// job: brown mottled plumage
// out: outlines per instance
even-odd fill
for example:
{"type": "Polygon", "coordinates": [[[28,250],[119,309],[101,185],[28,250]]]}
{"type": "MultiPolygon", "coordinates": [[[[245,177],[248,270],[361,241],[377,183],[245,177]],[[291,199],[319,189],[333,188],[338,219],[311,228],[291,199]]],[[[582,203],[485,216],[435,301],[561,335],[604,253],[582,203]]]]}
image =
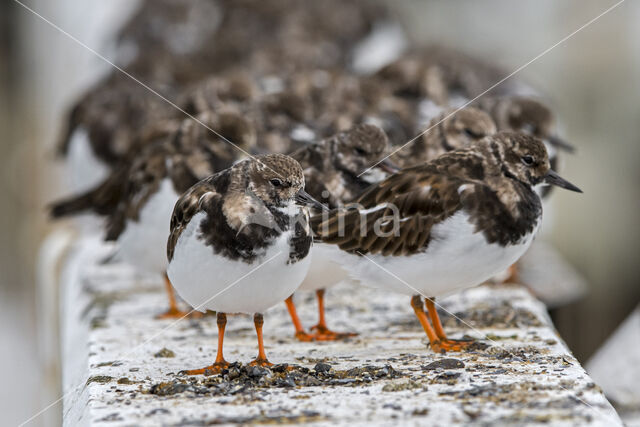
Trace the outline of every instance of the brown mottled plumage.
{"type": "Polygon", "coordinates": [[[128,77],[120,74],[114,74],[89,90],[76,104],[70,112],[65,131],[58,145],[58,152],[63,155],[67,154],[73,133],[80,128],[87,132],[92,151],[97,158],[109,166],[114,167],[130,152],[147,141],[139,135],[158,127],[157,123],[175,117],[175,111],[173,107],[128,77]]]}
{"type": "MultiPolygon", "coordinates": [[[[375,163],[385,154],[388,147],[388,138],[383,130],[373,124],[359,124],[347,130],[336,134],[317,143],[311,144],[293,153],[292,157],[299,161],[304,171],[307,191],[315,198],[333,207],[341,206],[363,192],[370,185],[371,180],[380,181],[386,174],[377,169],[361,175],[368,165],[375,163]]],[[[332,266],[337,271],[337,266],[326,265],[321,256],[313,258],[311,267],[306,279],[301,286],[309,290],[315,290],[318,298],[319,322],[313,329],[317,330],[313,335],[307,334],[298,318],[293,298],[289,297],[286,301],[296,332],[296,338],[303,341],[318,340],[335,340],[355,335],[330,331],[325,323],[324,304],[324,289],[335,284],[325,274],[320,281],[316,275],[316,271],[332,266]]],[[[378,165],[382,170],[390,171],[392,166],[386,160],[378,165]]]]}
{"type": "MultiPolygon", "coordinates": [[[[351,49],[364,37],[372,31],[375,23],[388,18],[386,9],[372,2],[328,0],[320,4],[290,0],[146,0],[119,33],[115,62],[127,72],[171,101],[179,100],[181,91],[212,75],[223,75],[223,86],[229,84],[228,92],[235,96],[247,89],[233,74],[237,69],[248,70],[258,76],[278,75],[319,68],[345,69],[351,58],[351,49]]],[[[112,169],[136,145],[148,141],[137,136],[149,125],[157,129],[157,122],[170,118],[181,120],[185,117],[175,108],[139,83],[115,70],[89,90],[70,111],[67,128],[57,150],[66,156],[74,130],[84,127],[89,135],[90,152],[112,169]]],[[[283,143],[290,135],[271,134],[267,137],[276,139],[280,148],[290,151],[290,147],[283,143]]],[[[198,114],[210,108],[198,108],[198,114]]]]}
{"type": "Polygon", "coordinates": [[[198,82],[184,91],[179,98],[177,104],[189,114],[198,114],[206,111],[215,110],[223,106],[229,109],[233,108],[238,110],[244,112],[249,104],[255,101],[261,95],[261,91],[257,87],[257,82],[246,73],[240,70],[233,70],[228,72],[215,75],[198,82]]]}
{"type": "MultiPolygon", "coordinates": [[[[244,154],[241,150],[225,141],[207,128],[215,129],[231,138],[246,152],[255,141],[255,133],[251,125],[242,116],[220,110],[217,114],[209,111],[196,116],[200,123],[190,118],[183,121],[170,133],[163,125],[164,132],[158,132],[153,141],[141,146],[127,156],[127,161],[122,161],[105,181],[97,187],[79,196],[59,202],[52,207],[51,214],[55,217],[65,216],[87,211],[93,212],[106,217],[106,240],[118,240],[118,249],[114,258],[128,263],[148,273],[164,274],[167,262],[163,246],[168,236],[168,226],[173,206],[181,193],[200,180],[232,164],[244,154]]],[[[185,315],[177,307],[171,284],[166,278],[170,309],[160,317],[179,317],[185,315]]]]}
{"type": "Polygon", "coordinates": [[[373,29],[375,23],[389,18],[386,9],[375,2],[364,2],[357,0],[326,0],[322,2],[301,2],[295,0],[146,0],[118,35],[122,54],[116,59],[118,63],[126,62],[132,55],[136,61],[149,64],[138,77],[146,81],[157,74],[168,75],[179,85],[193,82],[212,74],[237,67],[251,70],[261,75],[332,66],[345,67],[350,59],[351,49],[373,29]],[[160,72],[154,68],[153,64],[160,65],[160,72]]]}
{"type": "MultiPolygon", "coordinates": [[[[495,66],[486,62],[452,49],[437,45],[433,45],[411,51],[385,67],[377,73],[377,77],[381,79],[392,88],[393,92],[403,97],[428,98],[438,105],[443,106],[451,105],[452,97],[457,96],[471,99],[483,92],[502,79],[507,73],[495,66]]],[[[492,90],[490,94],[497,95],[513,94],[520,90],[521,82],[510,80],[503,83],[492,90]]]]}
{"type": "MultiPolygon", "coordinates": [[[[163,179],[170,178],[174,189],[179,194],[185,191],[197,181],[217,171],[229,166],[236,160],[242,156],[242,152],[221,139],[202,125],[191,119],[186,119],[172,132],[166,132],[158,136],[155,140],[138,151],[130,162],[122,162],[102,184],[84,194],[54,204],[51,212],[54,217],[66,216],[88,211],[107,216],[107,240],[116,240],[125,228],[128,221],[137,221],[139,213],[147,201],[158,189],[163,179]]],[[[213,129],[217,129],[223,134],[229,135],[238,144],[248,149],[255,141],[255,135],[250,124],[241,117],[234,114],[226,113],[215,114],[210,112],[199,115],[198,119],[213,129]]]]}
{"type": "MultiPolygon", "coordinates": [[[[541,138],[547,145],[551,167],[556,170],[559,165],[559,150],[564,150],[570,152],[574,150],[572,146],[555,135],[555,118],[550,109],[540,101],[531,97],[517,96],[505,96],[503,97],[485,97],[476,102],[477,106],[491,115],[500,131],[504,130],[519,131],[541,138]]],[[[548,186],[540,190],[541,197],[548,197],[552,188],[548,186]]]]}
{"type": "MultiPolygon", "coordinates": [[[[171,261],[176,243],[186,226],[196,213],[203,212],[208,213],[207,225],[203,225],[203,239],[218,253],[231,258],[252,262],[256,257],[259,250],[269,244],[273,237],[289,225],[284,223],[286,214],[277,209],[286,207],[285,202],[292,199],[305,185],[304,175],[298,162],[285,155],[271,154],[244,160],[227,169],[200,181],[182,195],[175,206],[170,225],[171,231],[167,246],[167,257],[171,261]],[[259,219],[275,221],[270,224],[259,219]]],[[[309,251],[307,245],[304,255],[309,251]]]]}
{"type": "Polygon", "coordinates": [[[475,108],[468,107],[458,111],[447,110],[438,116],[432,119],[427,128],[426,133],[394,154],[390,159],[397,165],[404,168],[421,164],[433,159],[449,151],[467,147],[487,136],[496,133],[496,125],[488,114],[475,108]],[[452,117],[446,117],[453,113],[452,117]]]}
{"type": "MultiPolygon", "coordinates": [[[[433,226],[444,221],[460,210],[468,212],[477,232],[483,233],[488,242],[505,245],[518,240],[531,231],[541,215],[540,201],[532,187],[542,182],[550,169],[546,149],[539,139],[522,134],[502,132],[483,139],[472,147],[447,153],[428,163],[406,169],[371,187],[354,202],[359,209],[335,210],[326,222],[317,217],[312,221],[313,230],[323,242],[336,244],[348,252],[380,254],[387,256],[405,256],[424,251],[429,245],[433,226]],[[379,236],[374,229],[378,220],[393,213],[385,204],[392,204],[397,207],[400,220],[399,235],[379,236]],[[363,223],[367,233],[360,232],[363,223]],[[525,164],[525,160],[531,160],[531,165],[525,164]],[[362,210],[372,210],[363,215],[362,210]],[[373,210],[377,205],[381,209],[373,210]]],[[[381,228],[395,225],[390,221],[381,228]]]]}
{"type": "Polygon", "coordinates": [[[500,131],[508,130],[525,132],[542,139],[547,139],[553,135],[555,123],[553,115],[549,108],[539,101],[530,97],[514,96],[508,96],[504,97],[484,97],[477,101],[477,107],[480,108],[490,114],[500,131]]]}
{"type": "MultiPolygon", "coordinates": [[[[388,147],[388,140],[384,132],[378,126],[367,124],[362,124],[316,143],[311,144],[291,154],[301,165],[304,171],[307,191],[311,196],[328,204],[330,208],[341,206],[363,192],[371,184],[362,177],[357,177],[361,172],[384,156],[388,147]]],[[[381,163],[381,168],[387,165],[381,163]]]]}
{"type": "Polygon", "coordinates": [[[538,229],[542,213],[541,200],[532,187],[544,181],[575,191],[579,189],[561,178],[550,169],[546,150],[542,140],[520,133],[502,132],[485,138],[470,147],[448,152],[425,164],[406,169],[369,188],[350,208],[332,211],[329,216],[312,218],[312,230],[323,244],[337,245],[341,251],[332,256],[352,277],[370,286],[413,296],[411,304],[435,352],[458,351],[469,347],[473,342],[447,339],[432,298],[477,285],[515,262],[529,247],[538,229]],[[426,298],[427,315],[421,296],[426,298]]]}
{"type": "Polygon", "coordinates": [[[215,310],[218,314],[219,335],[216,362],[205,368],[185,372],[190,375],[222,370],[227,364],[222,355],[222,343],[227,312],[253,313],[258,337],[259,354],[253,365],[269,366],[262,342],[263,311],[290,296],[304,279],[309,267],[312,237],[308,222],[308,210],[303,206],[312,201],[304,191],[304,175],[299,163],[287,155],[271,154],[247,159],[196,184],[179,199],[173,211],[167,247],[168,266],[167,274],[180,295],[197,310],[215,310]]]}

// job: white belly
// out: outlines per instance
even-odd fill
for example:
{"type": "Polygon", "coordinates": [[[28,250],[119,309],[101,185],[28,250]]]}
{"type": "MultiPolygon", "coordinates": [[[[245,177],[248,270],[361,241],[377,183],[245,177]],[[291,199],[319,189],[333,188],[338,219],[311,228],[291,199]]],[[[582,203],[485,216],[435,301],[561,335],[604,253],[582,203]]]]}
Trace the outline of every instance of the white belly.
{"type": "Polygon", "coordinates": [[[94,155],[87,131],[83,127],[79,127],[71,133],[67,158],[67,165],[69,184],[72,193],[81,193],[89,190],[101,183],[109,175],[109,167],[94,155]]]}
{"type": "Polygon", "coordinates": [[[415,131],[422,131],[428,128],[430,123],[433,119],[437,117],[444,112],[444,108],[438,105],[430,99],[424,99],[419,103],[418,110],[418,128],[420,128],[415,131]]]}
{"type": "Polygon", "coordinates": [[[349,278],[347,272],[337,263],[333,259],[339,257],[341,252],[338,246],[319,243],[314,245],[313,252],[313,258],[308,272],[299,289],[304,290],[312,291],[329,288],[349,278]]]}
{"type": "Polygon", "coordinates": [[[406,50],[408,43],[406,35],[400,26],[396,24],[388,22],[381,22],[374,27],[373,31],[358,43],[354,48],[352,54],[353,59],[352,63],[352,67],[358,74],[372,74],[388,64],[394,61],[406,50]]]}
{"type": "Polygon", "coordinates": [[[198,213],[190,222],[179,238],[174,251],[174,255],[167,272],[174,287],[180,296],[194,308],[201,311],[211,310],[229,313],[260,313],[288,298],[299,287],[308,271],[311,261],[311,253],[297,262],[288,264],[290,249],[289,241],[291,232],[284,233],[251,264],[238,260],[232,260],[216,254],[211,246],[206,246],[203,240],[198,238],[201,221],[205,218],[205,213],[198,213]]]}
{"type": "Polygon", "coordinates": [[[167,266],[166,250],[170,227],[170,221],[174,206],[179,197],[173,188],[172,182],[167,178],[162,181],[157,193],[151,196],[141,211],[138,221],[128,221],[126,228],[117,241],[119,248],[116,258],[132,265],[142,271],[163,274],[167,266]]]}
{"type": "Polygon", "coordinates": [[[438,226],[432,231],[434,238],[425,252],[409,256],[397,256],[369,255],[362,257],[345,253],[334,259],[341,263],[350,276],[358,280],[364,285],[410,295],[420,294],[430,297],[438,297],[480,284],[508,267],[523,255],[533,240],[537,227],[518,244],[505,247],[495,244],[488,244],[482,233],[474,233],[473,225],[468,222],[468,215],[460,212],[438,226]]]}

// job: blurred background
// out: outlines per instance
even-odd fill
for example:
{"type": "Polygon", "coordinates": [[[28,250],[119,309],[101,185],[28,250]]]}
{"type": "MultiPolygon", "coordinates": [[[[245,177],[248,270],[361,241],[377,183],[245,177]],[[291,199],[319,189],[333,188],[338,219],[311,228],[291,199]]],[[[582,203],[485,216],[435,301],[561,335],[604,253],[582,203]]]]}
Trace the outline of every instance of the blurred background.
{"type": "MultiPolygon", "coordinates": [[[[586,280],[588,291],[582,299],[553,311],[557,329],[580,361],[585,362],[640,302],[640,228],[637,221],[640,210],[640,101],[640,2],[628,1],[522,70],[517,76],[545,94],[557,115],[562,135],[577,147],[577,153],[566,160],[562,174],[584,190],[583,196],[557,191],[554,196],[554,224],[547,234],[561,253],[586,280]]],[[[5,386],[0,387],[0,410],[7,424],[19,423],[56,398],[57,356],[55,318],[48,315],[56,291],[36,287],[40,245],[51,228],[43,208],[60,190],[61,165],[54,159],[53,148],[62,128],[64,115],[79,94],[108,70],[105,62],[13,1],[0,2],[0,292],[0,367],[5,386]]],[[[423,1],[387,2],[415,45],[437,43],[453,47],[512,71],[518,68],[616,3],[592,0],[551,1],[423,1]]],[[[57,0],[30,0],[27,5],[87,45],[108,57],[113,48],[110,36],[135,10],[137,3],[129,0],[57,0]]],[[[56,422],[61,407],[56,407],[53,415],[35,420],[34,425],[56,422]]]]}

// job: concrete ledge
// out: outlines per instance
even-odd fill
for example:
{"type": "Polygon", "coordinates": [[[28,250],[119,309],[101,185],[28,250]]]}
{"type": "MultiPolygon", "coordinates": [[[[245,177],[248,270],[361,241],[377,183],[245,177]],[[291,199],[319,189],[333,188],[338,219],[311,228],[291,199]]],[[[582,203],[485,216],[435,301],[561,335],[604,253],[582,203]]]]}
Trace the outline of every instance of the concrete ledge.
{"type": "MultiPolygon", "coordinates": [[[[125,266],[98,264],[110,251],[96,236],[80,239],[70,253],[60,277],[63,291],[62,347],[63,355],[64,421],[66,425],[155,425],[239,423],[291,423],[383,425],[408,422],[430,424],[551,423],[555,425],[622,425],[617,413],[557,335],[543,307],[527,290],[516,286],[482,286],[440,301],[445,307],[476,328],[472,330],[443,312],[445,326],[453,337],[485,335],[489,348],[470,353],[434,354],[429,348],[407,298],[346,284],[333,288],[327,295],[329,325],[338,330],[355,330],[361,335],[343,343],[298,343],[292,337],[293,330],[283,303],[265,314],[265,340],[270,361],[297,365],[291,373],[234,366],[225,377],[187,377],[176,374],[182,369],[202,367],[214,361],[217,331],[215,317],[178,322],[153,320],[153,316],[166,306],[161,280],[137,277],[125,266]]],[[[256,355],[254,326],[248,316],[229,316],[225,345],[225,358],[245,364],[256,355]]],[[[306,327],[316,322],[316,308],[312,294],[300,294],[298,310],[306,327]]]]}

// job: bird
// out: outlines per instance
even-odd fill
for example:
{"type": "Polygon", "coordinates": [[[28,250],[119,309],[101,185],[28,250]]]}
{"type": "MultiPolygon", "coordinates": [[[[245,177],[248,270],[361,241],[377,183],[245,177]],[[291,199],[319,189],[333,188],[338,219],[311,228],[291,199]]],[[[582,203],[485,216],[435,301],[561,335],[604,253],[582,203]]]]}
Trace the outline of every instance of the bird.
{"type": "MultiPolygon", "coordinates": [[[[551,168],[557,171],[561,169],[562,152],[573,153],[574,147],[557,135],[555,123],[556,119],[550,108],[539,99],[532,96],[505,95],[503,96],[489,96],[480,98],[474,105],[491,115],[496,123],[498,130],[507,130],[523,132],[541,138],[547,149],[551,168]]],[[[514,264],[504,273],[495,278],[497,282],[510,283],[517,283],[521,281],[518,264],[514,264]]],[[[546,220],[548,224],[553,207],[549,202],[552,191],[552,186],[541,186],[535,189],[539,194],[545,206],[544,207],[547,212],[546,220]]]]}
{"type": "Polygon", "coordinates": [[[397,168],[394,164],[387,160],[380,162],[376,168],[382,173],[358,176],[371,164],[382,158],[387,152],[389,145],[387,136],[381,128],[372,124],[362,123],[289,154],[302,165],[305,174],[306,186],[306,191],[316,198],[321,199],[331,208],[337,207],[353,199],[364,191],[371,183],[379,181],[384,174],[395,172],[397,168]]]}
{"type": "Polygon", "coordinates": [[[250,365],[271,366],[265,354],[262,333],[264,311],[282,301],[296,290],[306,275],[311,261],[312,234],[308,224],[309,216],[308,205],[322,206],[304,191],[305,180],[302,166],[292,158],[282,154],[269,154],[246,159],[195,184],[179,198],[173,210],[167,244],[168,276],[179,295],[195,309],[203,311],[207,309],[216,311],[219,334],[217,355],[214,363],[206,368],[183,371],[187,375],[210,374],[218,373],[228,365],[223,356],[223,342],[227,313],[253,314],[258,341],[258,356],[250,365]]]}
{"type": "Polygon", "coordinates": [[[100,184],[87,192],[53,203],[50,214],[54,219],[86,212],[91,212],[105,218],[105,241],[117,241],[117,251],[112,259],[130,264],[142,272],[164,275],[169,301],[169,310],[157,317],[162,318],[177,318],[185,314],[178,309],[171,285],[165,274],[167,263],[164,251],[173,207],[181,194],[201,179],[227,167],[244,157],[244,152],[223,140],[200,123],[203,123],[211,129],[218,129],[221,135],[229,135],[240,148],[248,149],[254,143],[255,135],[249,122],[237,114],[221,111],[217,113],[205,112],[197,116],[199,123],[190,118],[184,119],[176,129],[137,151],[128,162],[123,162],[100,184]]]}
{"type": "Polygon", "coordinates": [[[68,159],[69,174],[77,190],[86,190],[106,177],[121,158],[129,152],[132,144],[144,141],[136,135],[151,122],[154,126],[168,118],[174,119],[181,112],[174,107],[183,90],[213,75],[224,75],[239,69],[251,70],[251,74],[262,77],[311,70],[322,67],[346,68],[358,43],[373,32],[376,23],[392,19],[386,7],[354,1],[330,0],[332,6],[300,3],[294,0],[256,1],[145,0],[115,35],[115,62],[119,69],[108,73],[82,95],[69,111],[65,128],[57,149],[60,157],[68,159]],[[326,12],[337,9],[343,12],[338,15],[326,12]]]}
{"type": "MultiPolygon", "coordinates": [[[[573,146],[557,135],[555,127],[555,117],[551,110],[540,100],[530,96],[501,96],[499,97],[485,97],[477,101],[476,106],[489,113],[496,123],[498,130],[508,130],[525,132],[542,139],[546,146],[548,152],[552,169],[559,169],[560,151],[572,153],[576,150],[573,146]]],[[[551,187],[540,188],[541,195],[544,199],[549,196],[551,187]]]]}
{"type": "Polygon", "coordinates": [[[397,97],[411,103],[417,103],[418,117],[416,125],[420,128],[447,109],[471,106],[487,112],[494,120],[499,131],[505,130],[522,131],[543,139],[550,151],[553,167],[556,149],[573,152],[573,147],[555,134],[555,118],[551,110],[542,100],[540,94],[525,83],[516,79],[501,82],[507,72],[482,60],[442,46],[433,45],[410,51],[377,72],[374,77],[380,86],[384,86],[397,97]]]}
{"type": "MultiPolygon", "coordinates": [[[[359,176],[366,167],[382,158],[388,149],[388,139],[383,130],[374,125],[364,123],[296,151],[290,155],[302,165],[306,183],[305,190],[314,198],[330,208],[335,208],[343,205],[360,194],[372,183],[383,179],[387,174],[397,171],[396,167],[387,160],[377,163],[376,173],[370,173],[359,176]]],[[[298,317],[292,294],[285,302],[295,328],[295,337],[301,341],[319,340],[323,341],[336,340],[357,335],[353,333],[334,332],[328,328],[325,317],[324,300],[325,290],[347,278],[346,273],[323,252],[330,247],[320,252],[315,251],[309,271],[299,290],[315,291],[318,303],[318,323],[310,329],[316,333],[310,334],[305,331],[298,317]]],[[[317,210],[314,214],[321,215],[317,210]]]]}
{"type": "Polygon", "coordinates": [[[422,164],[452,150],[467,147],[487,136],[497,132],[496,125],[490,116],[483,111],[472,107],[468,107],[460,110],[449,109],[432,119],[422,136],[394,153],[391,157],[393,163],[403,168],[422,164]]]}
{"type": "Polygon", "coordinates": [[[319,243],[338,246],[341,250],[335,259],[351,276],[365,285],[412,296],[411,304],[435,352],[459,351],[471,345],[471,341],[458,341],[447,338],[435,308],[435,298],[478,285],[514,263],[527,249],[537,233],[542,217],[542,203],[534,188],[543,184],[555,185],[572,191],[581,192],[579,188],[562,178],[550,168],[547,151],[542,141],[530,135],[505,131],[486,137],[469,147],[448,152],[429,162],[405,169],[372,186],[345,209],[335,210],[323,218],[312,218],[312,228],[319,243]],[[421,297],[426,299],[427,316],[421,297]]]}
{"type": "Polygon", "coordinates": [[[517,78],[506,80],[498,85],[493,86],[509,73],[499,67],[483,59],[441,45],[433,44],[408,51],[376,73],[376,76],[390,86],[394,92],[402,96],[417,98],[428,98],[436,105],[443,107],[458,107],[466,101],[482,95],[486,91],[491,96],[516,95],[531,95],[536,91],[517,78]]]}
{"type": "MultiPolygon", "coordinates": [[[[467,108],[476,108],[490,115],[498,131],[520,131],[541,138],[547,147],[551,166],[555,170],[560,169],[561,151],[572,153],[574,148],[556,134],[554,114],[535,91],[519,81],[504,82],[487,93],[483,92],[501,79],[500,70],[477,59],[442,47],[432,46],[420,51],[407,54],[378,72],[376,77],[400,98],[415,105],[417,111],[416,132],[428,131],[423,136],[398,152],[392,159],[397,163],[403,165],[402,157],[415,164],[420,162],[415,153],[426,154],[420,147],[420,141],[429,147],[438,146],[427,142],[434,139],[437,129],[432,129],[442,118],[455,112],[454,117],[467,108]]],[[[518,268],[514,264],[499,281],[519,282],[518,268]]],[[[551,193],[551,186],[536,188],[546,203],[551,193]]],[[[445,151],[458,147],[451,145],[445,151]]],[[[552,207],[547,203],[546,210],[552,207]]]]}
{"type": "Polygon", "coordinates": [[[136,77],[147,83],[158,78],[172,80],[176,88],[235,67],[241,67],[262,76],[326,66],[347,67],[351,62],[355,49],[361,41],[373,33],[378,23],[392,19],[388,9],[376,3],[353,0],[328,0],[320,4],[290,0],[252,0],[239,2],[234,0],[146,0],[121,28],[116,37],[116,64],[126,66],[137,61],[140,72],[136,77]],[[341,14],[329,13],[339,9],[341,14]]]}
{"type": "Polygon", "coordinates": [[[166,102],[128,77],[114,72],[96,84],[81,97],[69,111],[63,133],[57,144],[57,155],[66,158],[75,191],[85,190],[98,183],[111,173],[118,164],[129,154],[152,138],[141,137],[152,130],[157,131],[162,123],[166,123],[168,128],[172,127],[175,110],[166,102]]]}

